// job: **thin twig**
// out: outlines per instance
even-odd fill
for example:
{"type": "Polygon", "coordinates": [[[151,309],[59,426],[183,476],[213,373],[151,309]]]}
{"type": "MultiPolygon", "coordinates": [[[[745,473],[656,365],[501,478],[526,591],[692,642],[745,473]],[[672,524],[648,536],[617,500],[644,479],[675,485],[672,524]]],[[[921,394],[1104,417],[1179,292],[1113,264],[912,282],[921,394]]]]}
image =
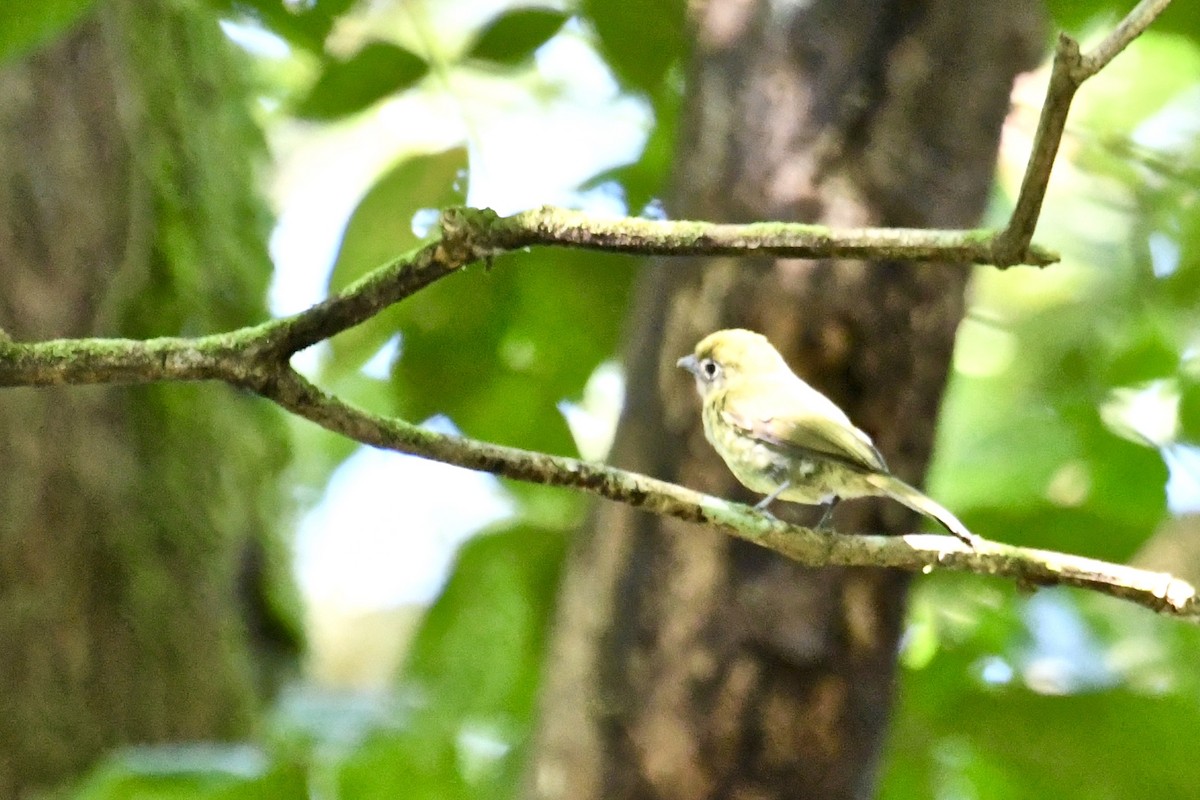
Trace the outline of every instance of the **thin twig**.
{"type": "Polygon", "coordinates": [[[1079,70],[1078,79],[1080,83],[1096,74],[1108,64],[1150,25],[1169,4],[1172,0],[1142,0],[1105,38],[1083,57],[1079,70]]]}
{"type": "Polygon", "coordinates": [[[1110,62],[1164,10],[1171,0],[1143,0],[1096,46],[1086,54],[1081,53],[1078,42],[1066,34],[1059,35],[1050,77],[1035,136],[1017,200],[1007,225],[997,238],[997,256],[1000,261],[1011,261],[1029,248],[1035,231],[1073,97],[1082,84],[1110,62]]]}
{"type": "Polygon", "coordinates": [[[1026,585],[1071,585],[1125,599],[1164,614],[1200,622],[1200,598],[1189,583],[1169,575],[1051,551],[1022,548],[986,541],[973,550],[950,535],[916,534],[900,537],[831,534],[788,524],[743,505],[617,468],[451,436],[363,410],[325,393],[290,369],[258,391],[291,412],[335,432],[367,444],[522,481],[574,488],[651,512],[709,526],[761,545],[803,565],[882,566],[923,573],[943,569],[1009,578],[1026,585]]]}

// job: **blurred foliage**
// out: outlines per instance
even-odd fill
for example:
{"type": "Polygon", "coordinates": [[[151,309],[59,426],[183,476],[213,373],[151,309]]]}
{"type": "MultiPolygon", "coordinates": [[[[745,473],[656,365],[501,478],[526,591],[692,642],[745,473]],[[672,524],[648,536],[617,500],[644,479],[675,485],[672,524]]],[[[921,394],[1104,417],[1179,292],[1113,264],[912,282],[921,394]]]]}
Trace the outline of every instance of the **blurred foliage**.
{"type": "Polygon", "coordinates": [[[412,700],[405,725],[376,733],[337,770],[338,796],[368,799],[395,797],[396,787],[404,787],[404,797],[436,799],[450,797],[505,798],[514,795],[532,722],[546,636],[566,538],[559,532],[522,527],[477,537],[463,546],[453,577],[429,611],[400,678],[401,692],[412,700]]]}
{"type": "MultiPolygon", "coordinates": [[[[1196,306],[1200,299],[1199,17],[1178,2],[1152,30],[1079,94],[1037,239],[1061,250],[1065,261],[1044,271],[979,269],[944,411],[930,489],[980,533],[997,539],[1123,560],[1141,550],[1167,515],[1167,452],[1200,446],[1200,368],[1196,306]]],[[[1197,630],[1120,603],[1074,593],[1044,590],[1031,597],[975,577],[934,575],[914,595],[903,655],[904,675],[882,790],[884,797],[1072,797],[1187,796],[1199,777],[1188,734],[1200,725],[1197,630]]],[[[261,764],[252,770],[212,761],[203,787],[194,769],[169,762],[154,770],[117,758],[94,775],[85,797],[108,797],[103,787],[176,786],[152,797],[261,796],[263,781],[281,781],[270,796],[498,798],[512,796],[529,727],[566,524],[580,512],[578,495],[514,486],[522,505],[514,529],[477,538],[463,548],[453,577],[428,613],[392,698],[336,697],[306,709],[285,709],[261,764]]],[[[445,414],[467,435],[558,454],[574,449],[557,404],[580,393],[589,373],[615,353],[634,264],[580,251],[545,250],[504,256],[447,279],[333,341],[320,360],[320,382],[358,403],[417,420],[445,414]],[[399,347],[385,378],[362,370],[399,333],[399,347]]],[[[537,49],[565,31],[581,31],[604,57],[621,87],[650,103],[656,122],[638,162],[598,172],[586,186],[615,185],[633,213],[653,209],[673,157],[686,42],[682,0],[583,0],[567,7],[496,4],[495,14],[458,32],[459,45],[391,43],[389,30],[348,57],[327,51],[332,31],[355,11],[350,2],[211,2],[226,16],[253,19],[318,60],[317,75],[292,108],[315,120],[336,120],[408,92],[441,92],[454,103],[453,70],[485,67],[528,89],[537,49]]],[[[436,233],[436,209],[462,202],[475,146],[439,146],[398,156],[357,205],[346,227],[328,288],[335,292],[436,233]]],[[[1106,29],[1130,2],[1048,2],[1055,19],[1076,34],[1106,29]]],[[[991,222],[1001,222],[1013,199],[1003,187],[997,191],[991,222]]],[[[325,466],[330,469],[352,448],[332,441],[325,466]]]]}
{"type": "MultiPolygon", "coordinates": [[[[1200,228],[1195,221],[1200,189],[1200,50],[1196,36],[1178,34],[1196,19],[1175,15],[1176,25],[1156,26],[1079,93],[1036,238],[1062,251],[1063,263],[1045,270],[977,271],[970,315],[959,334],[955,377],[945,403],[930,488],[985,537],[1124,561],[1148,546],[1168,516],[1168,463],[1178,486],[1170,500],[1180,509],[1200,506],[1200,485],[1172,455],[1197,448],[1196,352],[1200,339],[1200,228]]],[[[937,576],[920,584],[914,596],[902,687],[883,790],[884,797],[1078,797],[1191,796],[1200,775],[1183,731],[1200,730],[1200,683],[1192,665],[1200,652],[1200,631],[1118,602],[1078,592],[1041,590],[1030,598],[959,576],[937,576]]],[[[999,224],[1012,202],[1011,188],[998,194],[992,221],[999,224]]],[[[1056,11],[1078,11],[1082,4],[1058,4],[1056,11]]],[[[1200,549],[1194,535],[1182,548],[1200,549]]]]}
{"type": "Polygon", "coordinates": [[[409,88],[428,73],[429,68],[424,59],[399,46],[383,42],[370,42],[348,60],[331,62],[306,96],[297,105],[296,114],[301,117],[315,119],[331,119],[360,111],[378,100],[409,88]]]}
{"type": "Polygon", "coordinates": [[[453,577],[427,614],[400,675],[394,702],[375,696],[325,696],[317,692],[287,698],[272,727],[270,748],[207,745],[146,747],[120,752],[97,768],[71,796],[77,800],[121,800],[180,798],[302,800],[315,795],[366,800],[397,797],[430,799],[511,797],[516,789],[532,723],[548,625],[566,538],[562,532],[520,526],[472,538],[460,551],[453,577]]]}
{"type": "Polygon", "coordinates": [[[1112,599],[1045,589],[1026,603],[1007,585],[985,584],[968,576],[950,576],[924,584],[914,601],[903,661],[908,668],[900,694],[881,797],[888,799],[926,797],[1029,798],[1056,797],[1107,798],[1192,796],[1198,775],[1191,743],[1184,731],[1200,730],[1200,678],[1189,665],[1200,650],[1200,629],[1159,617],[1112,599]]]}
{"type": "MultiPolygon", "coordinates": [[[[1102,25],[1110,28],[1134,7],[1135,3],[1121,0],[1087,0],[1083,2],[1076,0],[1046,0],[1046,5],[1054,21],[1059,28],[1075,35],[1102,25]]],[[[1179,33],[1194,38],[1200,38],[1200,19],[1186,3],[1172,3],[1153,23],[1155,31],[1162,32],[1179,33]]]]}
{"type": "MultiPolygon", "coordinates": [[[[1177,410],[1183,389],[1191,385],[1200,326],[1192,308],[1197,264],[1183,257],[1197,245],[1186,238],[1197,189],[1194,166],[1200,163],[1200,150],[1189,136],[1158,146],[1151,139],[1200,127],[1194,100],[1200,88],[1200,51],[1178,37],[1150,32],[1113,64],[1111,80],[1096,80],[1081,94],[1064,149],[1071,161],[1058,171],[1042,216],[1039,238],[1061,249],[1064,263],[1038,273],[1026,269],[978,272],[971,313],[960,334],[956,363],[959,373],[947,398],[931,484],[983,535],[1119,560],[1129,559],[1166,517],[1167,469],[1162,448],[1197,444],[1181,436],[1177,410]],[[1127,102],[1133,86],[1139,87],[1135,102],[1127,102]],[[1158,160],[1174,165],[1164,173],[1158,160]]],[[[1008,198],[996,204],[1003,214],[1008,198]]]]}
{"type": "MultiPolygon", "coordinates": [[[[329,291],[341,291],[384,263],[419,246],[437,233],[435,225],[438,209],[463,204],[467,188],[461,185],[467,170],[467,152],[465,147],[456,147],[443,152],[415,154],[404,158],[380,177],[354,210],[347,224],[329,280],[329,291]]],[[[410,305],[406,302],[333,339],[331,356],[327,365],[328,377],[341,378],[360,369],[404,325],[400,317],[410,305]]]]}
{"type": "Polygon", "coordinates": [[[95,0],[6,0],[0,7],[0,63],[16,58],[63,33],[83,16],[95,0]]]}
{"type": "Polygon", "coordinates": [[[637,2],[629,0],[581,0],[581,11],[596,31],[599,49],[623,84],[631,90],[643,92],[655,98],[665,97],[673,88],[666,81],[669,71],[682,62],[686,48],[685,0],[656,0],[637,2]]]}
{"type": "Polygon", "coordinates": [[[473,270],[443,280],[397,307],[403,352],[392,373],[400,414],[420,420],[437,413],[446,413],[469,435],[501,443],[549,452],[574,453],[570,432],[557,406],[565,398],[579,393],[593,370],[614,352],[632,271],[630,260],[591,252],[540,249],[534,252],[497,257],[491,271],[473,270]],[[424,387],[440,387],[433,395],[424,387]]]}
{"type": "Polygon", "coordinates": [[[98,768],[72,795],[77,800],[267,800],[309,797],[304,772],[296,766],[274,761],[261,749],[245,745],[187,745],[137,748],[117,753],[98,768]]]}
{"type": "Polygon", "coordinates": [[[536,50],[544,44],[561,29],[568,17],[565,13],[545,8],[530,7],[514,9],[498,16],[481,31],[467,52],[467,58],[496,63],[500,65],[515,66],[531,58],[536,50]]]}
{"type": "Polygon", "coordinates": [[[355,0],[207,0],[221,16],[252,19],[296,47],[318,54],[324,54],[327,39],[338,19],[347,13],[355,4],[355,0]]]}

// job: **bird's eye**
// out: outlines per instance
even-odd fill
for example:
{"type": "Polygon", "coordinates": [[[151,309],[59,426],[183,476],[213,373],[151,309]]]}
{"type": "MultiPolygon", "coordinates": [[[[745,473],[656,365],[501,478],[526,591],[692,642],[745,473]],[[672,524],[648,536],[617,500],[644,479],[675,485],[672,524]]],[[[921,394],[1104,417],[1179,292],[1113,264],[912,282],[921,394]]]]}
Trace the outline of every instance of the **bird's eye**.
{"type": "Polygon", "coordinates": [[[716,362],[711,359],[703,359],[700,364],[700,368],[703,375],[707,380],[714,380],[720,373],[720,367],[716,362]]]}

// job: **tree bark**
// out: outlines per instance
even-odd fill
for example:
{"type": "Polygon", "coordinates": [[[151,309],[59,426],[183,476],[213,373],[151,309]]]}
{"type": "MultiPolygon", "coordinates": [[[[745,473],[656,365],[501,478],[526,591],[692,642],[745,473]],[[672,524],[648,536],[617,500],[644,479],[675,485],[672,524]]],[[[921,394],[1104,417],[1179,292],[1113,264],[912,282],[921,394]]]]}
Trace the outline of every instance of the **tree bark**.
{"type": "MultiPolygon", "coordinates": [[[[257,704],[246,625],[237,599],[238,559],[246,544],[265,535],[277,513],[275,479],[286,456],[279,419],[260,405],[215,386],[9,390],[0,395],[0,754],[0,798],[25,798],[77,775],[107,748],[120,743],[235,737],[250,730],[257,704]]],[[[262,150],[229,49],[212,15],[177,3],[106,0],[68,37],[0,70],[0,328],[16,340],[95,335],[145,336],[209,332],[261,319],[270,267],[265,248],[267,217],[254,195],[251,158],[262,150]]]]}
{"type": "MultiPolygon", "coordinates": [[[[896,572],[860,569],[802,569],[747,543],[616,505],[599,505],[568,560],[530,776],[530,793],[541,798],[865,798],[872,794],[892,700],[895,664],[908,581],[896,572]]],[[[987,198],[1012,78],[1035,63],[1041,44],[1041,11],[1034,1],[961,4],[951,0],[787,3],[764,0],[714,0],[696,6],[694,49],[668,209],[671,216],[735,222],[788,218],[836,225],[969,226],[976,222],[987,198]]],[[[628,399],[612,457],[616,464],[720,495],[750,501],[704,440],[692,380],[673,366],[704,334],[725,327],[749,327],[768,335],[796,371],[835,400],[875,441],[896,474],[916,483],[926,467],[968,276],[965,266],[785,260],[699,259],[648,264],[634,304],[627,353],[628,399]]],[[[834,521],[840,531],[911,532],[919,521],[897,504],[858,500],[840,507],[834,521]]],[[[781,507],[776,513],[813,523],[812,511],[781,507]]]]}

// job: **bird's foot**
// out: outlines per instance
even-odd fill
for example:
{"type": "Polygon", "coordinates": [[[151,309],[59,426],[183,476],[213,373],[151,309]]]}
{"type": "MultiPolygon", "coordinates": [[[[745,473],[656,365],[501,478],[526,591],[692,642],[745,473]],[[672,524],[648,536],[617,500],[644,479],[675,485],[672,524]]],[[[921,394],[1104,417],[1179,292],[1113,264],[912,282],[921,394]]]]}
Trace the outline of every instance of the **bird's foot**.
{"type": "Polygon", "coordinates": [[[785,491],[791,486],[790,481],[785,481],[768,495],[755,504],[754,508],[761,512],[769,513],[767,510],[771,503],[775,500],[785,491]]]}
{"type": "Polygon", "coordinates": [[[832,522],[833,509],[838,503],[840,498],[834,497],[829,501],[822,505],[823,512],[815,528],[816,530],[830,533],[835,532],[832,522]]]}
{"type": "Polygon", "coordinates": [[[767,497],[757,503],[753,506],[754,510],[758,512],[764,516],[773,520],[779,520],[769,509],[769,506],[774,497],[767,497]]]}

